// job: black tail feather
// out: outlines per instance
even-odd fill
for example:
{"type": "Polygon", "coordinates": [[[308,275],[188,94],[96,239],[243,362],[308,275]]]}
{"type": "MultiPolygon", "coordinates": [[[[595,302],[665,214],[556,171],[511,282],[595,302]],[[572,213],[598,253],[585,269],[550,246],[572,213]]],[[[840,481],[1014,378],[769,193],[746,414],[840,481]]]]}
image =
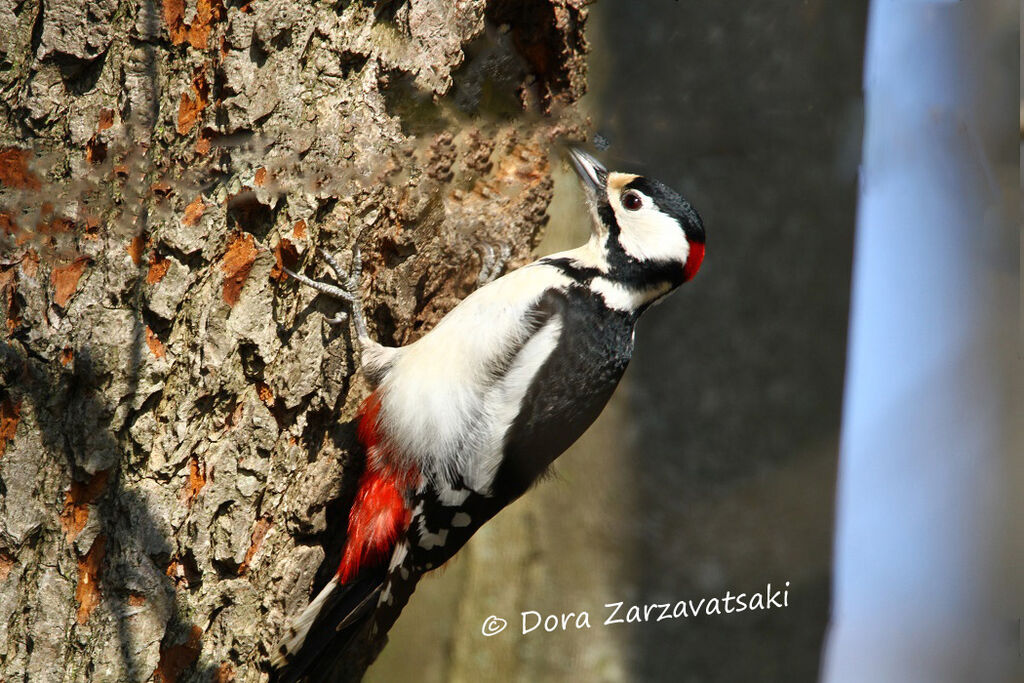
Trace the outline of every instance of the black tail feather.
{"type": "Polygon", "coordinates": [[[340,585],[334,580],[311,602],[306,611],[296,619],[272,658],[271,683],[296,683],[304,678],[310,681],[326,680],[323,676],[324,672],[345,653],[372,616],[385,578],[384,566],[378,571],[345,585],[340,585]]]}

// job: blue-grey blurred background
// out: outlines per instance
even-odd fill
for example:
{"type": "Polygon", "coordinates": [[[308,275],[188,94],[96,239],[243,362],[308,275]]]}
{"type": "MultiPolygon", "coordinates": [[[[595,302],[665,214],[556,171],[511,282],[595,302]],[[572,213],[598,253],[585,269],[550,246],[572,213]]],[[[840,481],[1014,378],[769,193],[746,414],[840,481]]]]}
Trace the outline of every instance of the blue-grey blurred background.
{"type": "MultiPolygon", "coordinates": [[[[1020,535],[1009,502],[1021,472],[1011,466],[1015,436],[1002,433],[994,458],[980,447],[966,456],[994,487],[943,488],[965,468],[945,467],[944,443],[928,442],[923,455],[911,435],[897,454],[842,431],[847,336],[865,110],[863,80],[867,0],[744,3],[604,0],[593,5],[589,22],[590,92],[583,104],[609,148],[598,153],[611,168],[644,173],[665,181],[690,199],[705,219],[709,250],[700,276],[646,315],[638,329],[634,359],[615,397],[596,424],[557,464],[555,474],[481,530],[444,573],[424,580],[368,681],[646,681],[1001,680],[1005,665],[961,669],[928,658],[946,641],[930,639],[928,648],[903,647],[915,640],[916,606],[894,597],[922,583],[953,608],[983,595],[975,571],[959,589],[942,563],[970,552],[995,587],[1012,588],[1010,560],[991,554],[997,538],[1020,535]],[[764,590],[769,581],[775,589],[788,585],[788,608],[605,627],[606,603],[664,603],[764,590]],[[521,611],[551,614],[590,612],[590,629],[521,634],[521,611]],[[948,547],[944,527],[978,494],[989,498],[953,540],[985,536],[982,546],[948,547]],[[835,593],[850,618],[832,629],[843,637],[827,644],[833,601],[833,548],[842,562],[835,593]],[[841,481],[839,545],[835,545],[836,481],[841,439],[847,481],[841,481]],[[480,627],[490,614],[509,620],[507,631],[485,639],[480,627]],[[918,668],[874,666],[883,657],[922,663],[918,668]],[[886,653],[870,634],[874,625],[891,646],[886,653]],[[956,505],[930,527],[928,513],[956,505]],[[964,671],[989,677],[957,678],[964,671]],[[938,545],[946,552],[920,555],[938,545]],[[885,469],[891,455],[900,468],[885,469]]],[[[558,173],[550,227],[540,254],[576,246],[589,234],[581,194],[568,167],[558,173]]],[[[984,49],[983,73],[1015,79],[1017,23],[1005,11],[986,25],[1004,41],[984,49]]],[[[878,373],[846,407],[887,399],[885,378],[908,363],[882,343],[854,370],[878,373]]],[[[928,299],[929,279],[945,280],[944,292],[957,289],[954,271],[915,260],[914,242],[893,240],[912,275],[901,283],[928,299]]],[[[986,247],[1003,258],[995,268],[1012,276],[1019,261],[1000,247],[1008,225],[1005,214],[973,226],[1001,231],[986,247]]],[[[1013,388],[987,386],[985,375],[974,390],[1000,392],[995,427],[1015,424],[1013,388]]],[[[953,403],[907,428],[928,431],[938,415],[957,415],[960,405],[948,386],[933,386],[953,403]]],[[[896,330],[921,301],[896,297],[901,303],[878,328],[896,330]]],[[[1005,594],[1010,605],[994,636],[1013,643],[1013,595],[1005,594]]],[[[1020,369],[1012,353],[989,366],[1012,378],[1020,369]]],[[[859,276],[879,287],[900,280],[883,269],[859,276]]],[[[913,415],[918,395],[905,395],[901,420],[913,415]]],[[[896,222],[875,229],[899,234],[913,207],[896,222]]],[[[976,646],[956,661],[995,656],[976,646]]],[[[979,72],[953,70],[958,82],[979,72]]],[[[914,339],[943,338],[944,328],[914,339]]],[[[969,35],[984,42],[989,34],[979,28],[969,35]]]]}
{"type": "Polygon", "coordinates": [[[866,110],[840,460],[832,625],[823,671],[827,683],[870,681],[1024,681],[1022,602],[1024,411],[1021,393],[1019,163],[1019,5],[1007,0],[961,3],[872,0],[865,67],[866,110]]]}

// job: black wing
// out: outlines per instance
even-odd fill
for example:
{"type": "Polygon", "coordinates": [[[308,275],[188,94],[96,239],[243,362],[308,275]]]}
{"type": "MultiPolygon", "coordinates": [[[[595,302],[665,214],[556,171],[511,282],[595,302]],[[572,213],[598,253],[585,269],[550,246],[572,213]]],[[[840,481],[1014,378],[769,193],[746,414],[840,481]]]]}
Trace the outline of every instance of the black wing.
{"type": "Polygon", "coordinates": [[[547,307],[558,312],[562,320],[562,331],[558,344],[539,371],[524,397],[522,407],[506,438],[505,455],[493,486],[495,496],[510,502],[526,491],[557,457],[576,441],[598,416],[611,396],[631,358],[636,314],[609,309],[600,296],[581,286],[564,291],[552,290],[545,295],[547,307]]]}

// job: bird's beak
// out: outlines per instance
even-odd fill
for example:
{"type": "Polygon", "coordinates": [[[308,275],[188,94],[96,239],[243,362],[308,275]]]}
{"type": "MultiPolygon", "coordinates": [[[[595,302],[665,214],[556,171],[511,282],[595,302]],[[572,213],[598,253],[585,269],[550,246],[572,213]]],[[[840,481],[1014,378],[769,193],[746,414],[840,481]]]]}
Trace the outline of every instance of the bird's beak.
{"type": "Polygon", "coordinates": [[[600,196],[605,190],[605,184],[607,177],[607,170],[603,165],[590,155],[577,148],[573,147],[569,149],[569,156],[574,168],[587,192],[593,196],[600,196]]]}

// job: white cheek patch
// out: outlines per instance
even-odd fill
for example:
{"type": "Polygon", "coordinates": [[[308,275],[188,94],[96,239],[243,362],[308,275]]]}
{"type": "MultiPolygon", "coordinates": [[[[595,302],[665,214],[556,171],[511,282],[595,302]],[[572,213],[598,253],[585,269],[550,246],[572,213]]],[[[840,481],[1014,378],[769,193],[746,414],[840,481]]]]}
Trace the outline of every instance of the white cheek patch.
{"type": "Polygon", "coordinates": [[[637,260],[646,261],[674,261],[685,264],[689,251],[689,243],[682,228],[675,219],[663,213],[655,207],[652,199],[642,193],[643,207],[636,211],[630,211],[622,207],[619,193],[610,193],[609,197],[620,231],[618,240],[625,252],[637,260]]]}
{"type": "Polygon", "coordinates": [[[655,301],[670,291],[672,287],[670,283],[666,282],[655,286],[639,289],[635,289],[602,277],[597,277],[590,283],[590,289],[600,295],[605,300],[605,305],[614,310],[633,311],[650,302],[655,301]]]}

